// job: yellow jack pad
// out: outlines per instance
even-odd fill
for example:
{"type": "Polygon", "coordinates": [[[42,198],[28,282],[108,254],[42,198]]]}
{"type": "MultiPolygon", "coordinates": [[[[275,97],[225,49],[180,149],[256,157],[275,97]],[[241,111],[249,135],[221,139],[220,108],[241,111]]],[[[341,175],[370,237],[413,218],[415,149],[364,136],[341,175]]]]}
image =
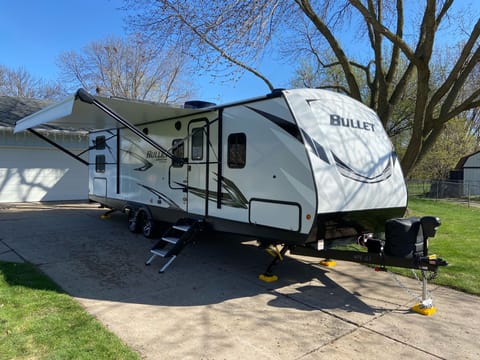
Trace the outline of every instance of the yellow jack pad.
{"type": "Polygon", "coordinates": [[[331,267],[336,266],[336,261],[327,259],[320,261],[320,265],[327,266],[327,267],[331,267]]]}
{"type": "Polygon", "coordinates": [[[268,283],[273,282],[278,280],[278,276],[274,275],[270,275],[262,274],[258,276],[259,279],[263,281],[268,283]]]}
{"type": "Polygon", "coordinates": [[[109,219],[110,217],[110,215],[106,214],[104,214],[99,217],[102,219],[109,219]]]}
{"type": "Polygon", "coordinates": [[[423,303],[418,303],[411,308],[411,311],[427,316],[433,315],[436,311],[436,308],[432,306],[433,307],[425,307],[421,304],[423,303]]]}

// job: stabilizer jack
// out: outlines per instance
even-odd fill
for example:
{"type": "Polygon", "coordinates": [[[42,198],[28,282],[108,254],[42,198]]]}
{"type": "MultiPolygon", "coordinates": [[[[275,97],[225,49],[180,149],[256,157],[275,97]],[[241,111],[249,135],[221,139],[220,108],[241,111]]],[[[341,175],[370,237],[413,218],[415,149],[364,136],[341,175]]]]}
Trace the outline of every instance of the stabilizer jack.
{"type": "Polygon", "coordinates": [[[264,273],[259,275],[259,279],[265,282],[273,282],[277,280],[278,280],[278,276],[277,276],[272,273],[272,269],[279,261],[283,261],[284,256],[286,252],[289,248],[287,245],[283,245],[281,249],[278,249],[277,245],[273,246],[274,245],[270,246],[265,250],[274,257],[264,273]]]}

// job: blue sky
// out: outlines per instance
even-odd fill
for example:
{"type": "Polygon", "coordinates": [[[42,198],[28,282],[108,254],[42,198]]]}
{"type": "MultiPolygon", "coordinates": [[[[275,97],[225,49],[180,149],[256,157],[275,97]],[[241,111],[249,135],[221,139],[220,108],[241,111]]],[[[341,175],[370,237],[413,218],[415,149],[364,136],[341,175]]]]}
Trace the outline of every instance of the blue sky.
{"type": "MultiPolygon", "coordinates": [[[[56,59],[61,52],[71,50],[79,51],[90,42],[103,39],[110,35],[121,36],[125,34],[123,18],[125,13],[117,8],[123,5],[123,1],[119,0],[0,0],[0,64],[15,69],[23,67],[35,77],[53,81],[58,78],[58,69],[56,65],[56,59]]],[[[224,79],[215,80],[208,74],[197,74],[193,81],[196,85],[196,99],[224,103],[266,94],[270,91],[263,82],[252,75],[246,74],[237,82],[228,82],[224,79]]],[[[276,61],[269,61],[268,56],[259,69],[278,88],[288,88],[295,69],[290,66],[280,64],[276,61]]],[[[461,7],[469,3],[474,4],[473,9],[479,10],[479,0],[456,0],[454,7],[461,7]]],[[[350,41],[350,48],[355,47],[355,41],[350,41]]]]}
{"type": "MultiPolygon", "coordinates": [[[[116,9],[124,3],[119,0],[84,0],[80,1],[60,0],[0,0],[0,64],[15,69],[23,67],[36,78],[42,78],[46,80],[55,80],[58,76],[58,69],[56,65],[56,59],[61,52],[71,50],[80,51],[82,47],[93,41],[103,39],[110,35],[121,36],[125,34],[123,18],[126,13],[116,9]]],[[[266,94],[269,90],[262,81],[247,74],[238,82],[226,84],[219,80],[215,82],[206,74],[193,80],[197,83],[196,98],[203,100],[221,103],[229,102],[266,94]]],[[[288,87],[291,72],[285,67],[268,63],[264,65],[268,77],[272,79],[276,87],[288,87]]]]}

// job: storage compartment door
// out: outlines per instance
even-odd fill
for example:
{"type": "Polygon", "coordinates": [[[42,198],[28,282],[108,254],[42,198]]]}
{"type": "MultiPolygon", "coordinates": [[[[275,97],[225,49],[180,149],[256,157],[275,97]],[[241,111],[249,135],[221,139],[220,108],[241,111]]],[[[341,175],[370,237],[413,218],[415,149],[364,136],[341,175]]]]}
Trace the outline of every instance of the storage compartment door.
{"type": "Polygon", "coordinates": [[[272,200],[252,199],[249,206],[250,211],[249,218],[250,223],[260,225],[298,232],[300,231],[301,225],[301,208],[298,203],[286,202],[272,200]]]}
{"type": "Polygon", "coordinates": [[[93,179],[93,195],[106,198],[107,194],[107,179],[105,178],[99,178],[97,177],[93,179]]]}

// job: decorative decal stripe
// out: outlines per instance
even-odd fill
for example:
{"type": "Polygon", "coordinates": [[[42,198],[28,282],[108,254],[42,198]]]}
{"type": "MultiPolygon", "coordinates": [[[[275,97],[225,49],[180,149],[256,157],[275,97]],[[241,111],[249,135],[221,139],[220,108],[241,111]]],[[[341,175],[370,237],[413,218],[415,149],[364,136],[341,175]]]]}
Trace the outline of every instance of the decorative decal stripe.
{"type": "Polygon", "coordinates": [[[171,199],[164,194],[155,189],[145,185],[138,183],[137,184],[158,197],[157,203],[158,201],[159,205],[162,201],[166,202],[169,206],[169,208],[180,209],[182,208],[178,205],[171,199]]]}
{"type": "MultiPolygon", "coordinates": [[[[231,206],[229,207],[248,209],[248,201],[238,187],[230,180],[222,176],[221,186],[225,191],[224,193],[222,190],[221,198],[221,202],[226,206],[231,206]]],[[[205,199],[207,198],[206,189],[202,189],[188,186],[178,182],[174,183],[185,189],[190,193],[199,197],[205,199]]],[[[214,191],[209,191],[208,200],[212,201],[216,201],[218,193],[214,191]]],[[[218,174],[214,173],[217,177],[216,181],[218,182],[218,174]]]]}
{"type": "Polygon", "coordinates": [[[309,136],[306,132],[302,130],[302,134],[305,140],[306,140],[307,146],[309,146],[311,151],[317,155],[320,159],[324,161],[328,164],[330,164],[330,162],[328,159],[327,154],[324,148],[317,142],[309,136]]]}
{"type": "Polygon", "coordinates": [[[322,101],[321,99],[306,99],[307,104],[308,104],[310,107],[313,102],[322,101]]]}
{"type": "MultiPolygon", "coordinates": [[[[229,179],[225,177],[222,177],[221,180],[222,189],[226,189],[226,193],[222,192],[222,201],[225,205],[234,207],[238,207],[246,209],[248,208],[248,204],[249,202],[234,182],[229,179]]],[[[213,173],[217,177],[216,181],[218,182],[218,173],[213,173]]]]}
{"type": "Polygon", "coordinates": [[[135,171],[146,171],[153,166],[153,164],[141,156],[128,150],[122,149],[121,150],[122,152],[138,160],[142,163],[142,165],[138,167],[133,169],[135,171]]]}
{"type": "Polygon", "coordinates": [[[261,115],[278,126],[295,138],[303,144],[303,140],[300,134],[300,132],[296,124],[290,122],[277,116],[255,108],[249,106],[245,106],[249,109],[261,115]]]}
{"type": "Polygon", "coordinates": [[[352,180],[365,183],[376,183],[381,182],[391,177],[392,174],[391,163],[389,160],[388,163],[381,173],[375,176],[371,176],[371,177],[363,175],[350,168],[350,167],[341,160],[332,152],[335,162],[339,171],[341,175],[352,180]]]}

